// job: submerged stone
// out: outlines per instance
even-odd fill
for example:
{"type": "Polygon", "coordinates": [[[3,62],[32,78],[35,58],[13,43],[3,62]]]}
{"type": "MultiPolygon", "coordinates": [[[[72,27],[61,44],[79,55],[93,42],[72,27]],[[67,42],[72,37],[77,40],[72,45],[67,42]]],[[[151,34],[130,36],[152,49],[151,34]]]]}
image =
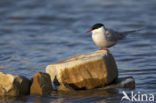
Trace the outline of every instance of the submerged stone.
{"type": "Polygon", "coordinates": [[[113,83],[102,88],[100,89],[108,89],[117,88],[121,88],[134,89],[135,87],[135,82],[134,78],[130,76],[131,77],[126,77],[120,78],[113,82],[113,83]]]}
{"type": "Polygon", "coordinates": [[[118,76],[118,72],[117,67],[115,61],[113,57],[110,53],[105,50],[98,50],[100,51],[93,52],[86,54],[81,54],[73,56],[55,63],[51,64],[46,67],[46,71],[50,76],[52,81],[55,85],[57,87],[61,90],[65,90],[64,86],[65,87],[69,89],[90,89],[107,85],[111,83],[115,80],[116,80],[118,76]],[[60,89],[60,86],[64,88],[62,89],[63,88],[60,89]]]}

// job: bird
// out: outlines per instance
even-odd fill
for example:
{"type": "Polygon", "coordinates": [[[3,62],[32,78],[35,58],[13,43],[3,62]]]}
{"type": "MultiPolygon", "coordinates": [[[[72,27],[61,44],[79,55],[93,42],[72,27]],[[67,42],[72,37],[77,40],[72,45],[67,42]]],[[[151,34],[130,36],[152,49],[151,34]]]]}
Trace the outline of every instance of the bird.
{"type": "Polygon", "coordinates": [[[99,50],[107,50],[108,52],[108,48],[109,48],[115,45],[116,43],[117,45],[117,42],[125,38],[128,34],[138,31],[142,30],[141,29],[128,31],[120,32],[110,29],[106,28],[102,23],[98,23],[94,24],[91,28],[92,29],[86,32],[87,33],[91,32],[92,34],[92,39],[96,46],[97,46],[101,49],[99,50]]]}

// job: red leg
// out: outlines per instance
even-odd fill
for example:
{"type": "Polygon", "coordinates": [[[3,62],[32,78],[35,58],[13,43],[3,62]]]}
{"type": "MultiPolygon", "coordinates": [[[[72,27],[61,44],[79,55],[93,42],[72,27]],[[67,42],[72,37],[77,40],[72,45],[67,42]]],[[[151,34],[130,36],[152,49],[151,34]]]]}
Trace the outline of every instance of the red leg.
{"type": "Polygon", "coordinates": [[[108,48],[101,48],[98,50],[104,50],[108,51],[108,48]]]}
{"type": "Polygon", "coordinates": [[[101,48],[98,50],[106,50],[108,52],[109,51],[108,48],[101,48]]]}
{"type": "Polygon", "coordinates": [[[106,51],[108,51],[108,48],[105,48],[106,51]]]}

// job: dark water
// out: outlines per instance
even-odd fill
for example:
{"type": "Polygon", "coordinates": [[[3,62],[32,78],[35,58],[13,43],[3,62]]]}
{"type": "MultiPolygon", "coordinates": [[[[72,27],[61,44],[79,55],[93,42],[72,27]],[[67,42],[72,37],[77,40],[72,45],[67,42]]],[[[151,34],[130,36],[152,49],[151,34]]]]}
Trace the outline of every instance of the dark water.
{"type": "MultiPolygon", "coordinates": [[[[155,94],[155,101],[156,99],[156,30],[156,0],[74,0],[5,0],[0,0],[0,72],[13,73],[27,76],[29,79],[35,73],[39,71],[45,71],[45,67],[50,64],[66,57],[74,55],[78,53],[85,53],[94,51],[98,49],[92,42],[90,34],[85,34],[85,31],[89,29],[92,25],[98,22],[104,23],[106,27],[121,31],[128,30],[136,29],[144,27],[143,31],[130,35],[124,40],[120,42],[115,46],[109,49],[114,56],[118,65],[120,77],[131,76],[135,77],[136,83],[136,88],[133,92],[138,92],[151,93],[155,94]]],[[[51,103],[68,102],[79,103],[81,102],[86,103],[91,102],[102,103],[106,102],[111,103],[119,103],[122,97],[122,93],[123,89],[116,89],[114,90],[95,90],[81,91],[73,93],[55,93],[51,96],[30,96],[14,98],[3,98],[0,100],[4,102],[25,103],[51,103]]],[[[128,89],[127,92],[131,92],[128,89]]]]}

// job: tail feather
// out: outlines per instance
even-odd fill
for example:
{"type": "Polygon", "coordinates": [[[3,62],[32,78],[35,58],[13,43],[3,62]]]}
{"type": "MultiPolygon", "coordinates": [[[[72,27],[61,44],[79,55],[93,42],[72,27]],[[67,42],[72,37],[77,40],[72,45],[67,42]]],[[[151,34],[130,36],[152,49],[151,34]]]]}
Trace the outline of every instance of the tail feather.
{"type": "Polygon", "coordinates": [[[124,34],[126,34],[124,35],[131,33],[143,30],[145,28],[141,28],[141,29],[134,30],[122,32],[119,33],[124,34]]]}
{"type": "Polygon", "coordinates": [[[120,34],[119,39],[123,39],[125,37],[129,34],[135,32],[143,30],[145,28],[141,28],[141,29],[134,30],[122,32],[118,33],[120,34]]]}

